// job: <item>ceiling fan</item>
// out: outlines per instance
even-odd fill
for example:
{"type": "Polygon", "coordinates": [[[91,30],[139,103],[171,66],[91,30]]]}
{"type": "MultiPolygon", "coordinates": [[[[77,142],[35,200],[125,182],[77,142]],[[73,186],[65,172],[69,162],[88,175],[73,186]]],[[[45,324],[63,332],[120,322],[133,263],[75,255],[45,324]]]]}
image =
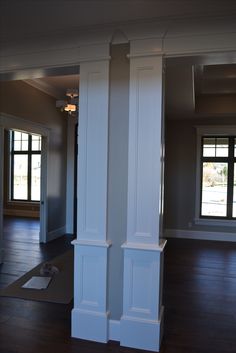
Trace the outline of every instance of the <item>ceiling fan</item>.
{"type": "Polygon", "coordinates": [[[67,100],[57,100],[56,103],[56,107],[61,109],[61,111],[65,111],[69,113],[71,115],[75,115],[75,113],[78,109],[78,96],[79,94],[78,89],[74,88],[69,88],[71,89],[67,89],[66,94],[67,98],[68,97],[70,98],[67,100]]]}

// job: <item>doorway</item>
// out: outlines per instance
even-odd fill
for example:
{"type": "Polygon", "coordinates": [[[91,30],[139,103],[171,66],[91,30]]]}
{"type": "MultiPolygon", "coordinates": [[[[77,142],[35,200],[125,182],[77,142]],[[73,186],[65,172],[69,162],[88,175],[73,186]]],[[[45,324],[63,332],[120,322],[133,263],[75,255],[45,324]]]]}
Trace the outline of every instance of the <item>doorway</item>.
{"type": "MultiPolygon", "coordinates": [[[[0,159],[1,163],[0,182],[1,205],[0,208],[0,228],[1,240],[0,244],[2,249],[3,235],[3,219],[4,207],[6,207],[6,202],[10,200],[11,207],[6,213],[14,215],[17,207],[20,203],[19,199],[27,199],[22,202],[26,205],[31,205],[31,216],[37,208],[38,209],[39,225],[38,240],[41,244],[47,242],[47,157],[48,153],[47,148],[48,132],[46,128],[38,127],[17,117],[1,114],[0,119],[1,132],[0,137],[1,155],[0,159]],[[33,153],[36,157],[24,163],[17,163],[19,162],[17,158],[15,160],[16,164],[15,169],[22,170],[24,166],[28,168],[28,162],[32,167],[31,184],[33,176],[39,184],[40,188],[40,192],[36,190],[36,184],[30,193],[32,199],[38,199],[37,202],[30,202],[28,194],[29,189],[29,185],[15,185],[15,192],[13,192],[14,188],[14,181],[9,184],[10,176],[8,175],[13,174],[14,167],[12,162],[9,162],[9,154],[3,152],[9,149],[9,145],[6,141],[6,136],[14,135],[15,130],[18,134],[17,135],[29,138],[32,146],[32,136],[37,137],[37,141],[40,142],[40,160],[40,170],[34,168],[39,162],[37,154],[33,153]],[[4,201],[4,195],[5,197],[5,204],[4,201]]],[[[18,215],[27,216],[27,211],[30,215],[30,210],[21,206],[21,209],[18,215]]],[[[23,151],[16,152],[16,156],[24,157],[30,158],[23,151]]],[[[16,176],[17,177],[26,180],[25,176],[16,176]]]]}

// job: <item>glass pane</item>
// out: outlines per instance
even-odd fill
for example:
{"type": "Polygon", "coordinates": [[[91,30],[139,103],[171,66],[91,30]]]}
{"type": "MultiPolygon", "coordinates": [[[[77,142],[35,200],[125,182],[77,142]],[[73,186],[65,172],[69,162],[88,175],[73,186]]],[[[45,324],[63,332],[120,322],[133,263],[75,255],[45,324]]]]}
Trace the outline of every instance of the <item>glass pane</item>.
{"type": "Polygon", "coordinates": [[[12,135],[14,138],[14,150],[16,151],[20,151],[21,149],[21,133],[16,131],[15,130],[13,135],[12,135]]]}
{"type": "Polygon", "coordinates": [[[216,153],[216,139],[214,138],[203,138],[203,157],[215,157],[216,153]]]}
{"type": "Polygon", "coordinates": [[[28,156],[26,155],[14,155],[14,168],[13,173],[14,171],[13,184],[13,188],[14,192],[13,197],[15,199],[23,200],[27,200],[28,194],[27,181],[28,183],[28,156]]]}
{"type": "Polygon", "coordinates": [[[225,217],[227,213],[227,187],[228,167],[227,163],[218,163],[207,162],[203,163],[202,176],[202,199],[201,216],[212,216],[225,217]]]}
{"type": "Polygon", "coordinates": [[[14,144],[14,150],[16,151],[20,151],[21,149],[21,141],[16,141],[15,139],[14,144]]]}
{"type": "Polygon", "coordinates": [[[231,216],[236,217],[236,163],[234,163],[234,181],[233,196],[233,215],[231,216]]]}
{"type": "Polygon", "coordinates": [[[217,138],[216,141],[216,157],[228,157],[228,152],[229,146],[228,148],[229,143],[229,139],[227,138],[217,138]]]}
{"type": "Polygon", "coordinates": [[[28,141],[29,135],[25,133],[22,133],[22,150],[28,150],[28,141]]]}
{"type": "Polygon", "coordinates": [[[14,140],[21,140],[21,132],[15,131],[14,132],[14,140]]]}
{"type": "Polygon", "coordinates": [[[39,201],[40,199],[40,177],[41,171],[40,173],[41,167],[41,155],[32,155],[32,159],[31,166],[32,166],[31,173],[31,200],[34,201],[39,201]]]}
{"type": "Polygon", "coordinates": [[[35,151],[40,151],[41,149],[41,137],[36,135],[32,135],[32,150],[35,151]]]}
{"type": "Polygon", "coordinates": [[[28,150],[28,138],[29,138],[28,134],[19,132],[18,131],[14,131],[14,150],[17,151],[24,151],[28,150]]]}

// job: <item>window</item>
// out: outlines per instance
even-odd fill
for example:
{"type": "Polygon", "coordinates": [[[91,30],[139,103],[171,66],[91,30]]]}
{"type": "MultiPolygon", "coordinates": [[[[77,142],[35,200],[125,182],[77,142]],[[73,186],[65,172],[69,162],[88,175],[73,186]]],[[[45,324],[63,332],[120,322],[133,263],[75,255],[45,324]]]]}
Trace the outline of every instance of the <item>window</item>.
{"type": "Polygon", "coordinates": [[[37,135],[29,134],[17,131],[11,130],[10,133],[10,148],[11,166],[10,177],[11,181],[10,198],[13,201],[40,201],[40,186],[41,164],[41,136],[37,135]]]}
{"type": "Polygon", "coordinates": [[[200,218],[216,218],[228,220],[236,218],[236,138],[233,136],[202,136],[201,141],[200,182],[201,186],[200,195],[200,218]]]}

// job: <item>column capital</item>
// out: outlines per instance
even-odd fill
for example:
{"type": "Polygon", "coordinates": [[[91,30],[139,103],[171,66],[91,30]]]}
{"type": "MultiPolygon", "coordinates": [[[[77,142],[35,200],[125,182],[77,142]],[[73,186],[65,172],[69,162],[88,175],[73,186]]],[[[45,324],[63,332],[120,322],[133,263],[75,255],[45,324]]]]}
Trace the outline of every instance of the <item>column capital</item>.
{"type": "Polygon", "coordinates": [[[110,54],[110,44],[108,43],[100,43],[102,44],[85,45],[80,46],[79,51],[79,63],[87,62],[102,61],[106,61],[111,59],[110,54]]]}
{"type": "Polygon", "coordinates": [[[149,38],[147,39],[139,39],[131,40],[130,43],[130,54],[127,56],[130,58],[142,57],[153,56],[159,56],[163,55],[163,40],[160,38],[149,38]]]}

